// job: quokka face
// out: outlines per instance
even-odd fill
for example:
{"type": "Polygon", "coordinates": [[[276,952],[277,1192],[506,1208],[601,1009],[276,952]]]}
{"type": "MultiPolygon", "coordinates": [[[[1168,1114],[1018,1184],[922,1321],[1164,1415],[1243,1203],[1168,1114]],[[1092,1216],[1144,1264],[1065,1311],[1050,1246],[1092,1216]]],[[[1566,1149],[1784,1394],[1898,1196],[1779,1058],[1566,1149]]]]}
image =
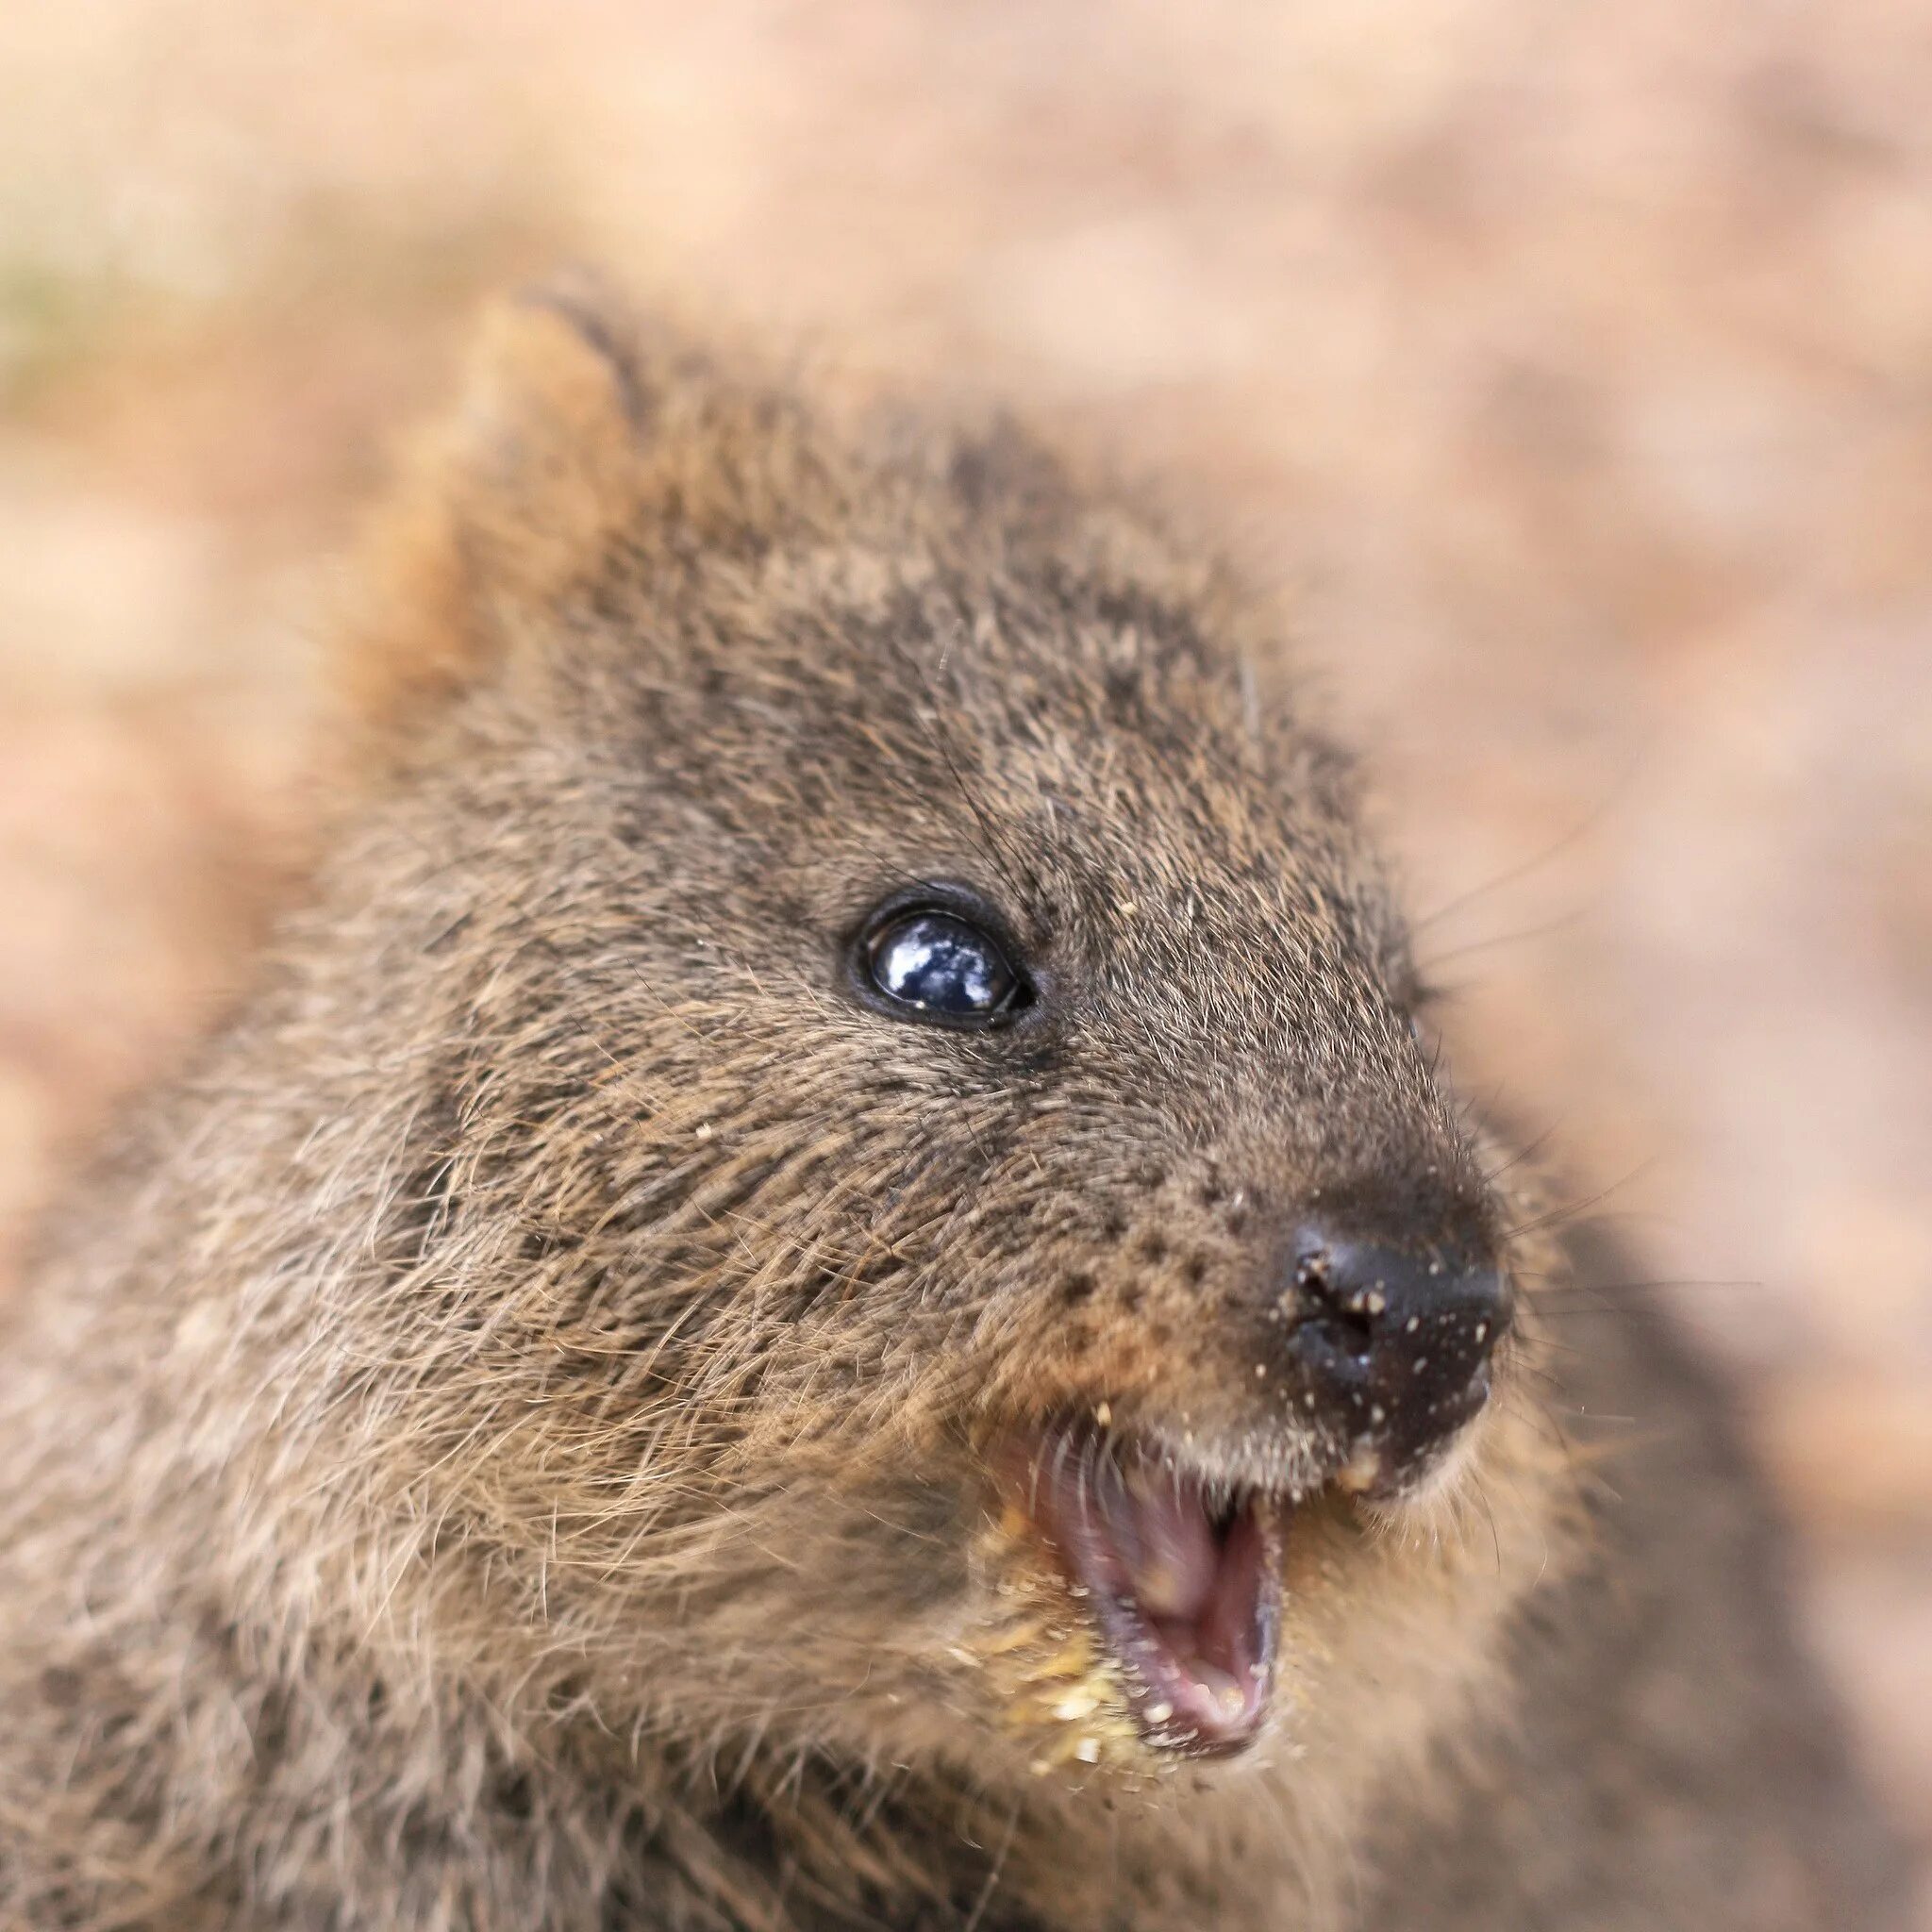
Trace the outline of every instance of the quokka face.
{"type": "Polygon", "coordinates": [[[1520,1387],[1533,1346],[1518,1201],[1488,1177],[1506,1164],[1447,1092],[1424,1037],[1404,924],[1359,820],[1349,764],[1304,720],[1253,617],[1226,587],[1124,512],[1092,507],[1010,434],[937,443],[892,425],[850,434],[637,341],[622,323],[565,301],[510,311],[459,426],[377,572],[363,631],[396,728],[375,811],[330,864],[314,929],[335,935],[309,990],[353,1056],[399,1068],[380,1208],[381,1295],[341,1312],[418,1370],[383,1412],[398,1495],[460,1528],[509,1622],[577,1696],[698,1739],[756,1732],[1083,1781],[1226,1759],[1229,1774],[1320,1740],[1341,1679],[1455,1679],[1544,1540],[1553,1477],[1520,1387]],[[1455,1641],[1417,1641],[1466,1595],[1455,1641]],[[387,963],[408,955],[410,989],[386,999],[387,963]]]}

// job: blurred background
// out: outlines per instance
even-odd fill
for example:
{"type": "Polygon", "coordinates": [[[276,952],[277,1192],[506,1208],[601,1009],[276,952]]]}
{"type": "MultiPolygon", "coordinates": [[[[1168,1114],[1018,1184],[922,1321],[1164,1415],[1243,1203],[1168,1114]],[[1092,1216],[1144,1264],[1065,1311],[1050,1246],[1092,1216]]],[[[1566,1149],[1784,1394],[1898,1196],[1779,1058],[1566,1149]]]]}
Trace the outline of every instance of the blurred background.
{"type": "Polygon", "coordinates": [[[631,0],[72,1],[0,12],[0,1290],[33,1207],[117,1097],[173,1053],[234,979],[299,836],[331,568],[400,431],[441,400],[477,298],[564,259],[592,259],[681,307],[901,382],[1008,399],[1169,489],[1292,599],[1330,694],[1378,767],[1466,1080],[1552,1146],[1734,1370],[1802,1536],[1804,1612],[1846,1690],[1869,1760],[1932,1859],[1932,14],[1903,0],[1336,0],[802,6],[631,0]]]}

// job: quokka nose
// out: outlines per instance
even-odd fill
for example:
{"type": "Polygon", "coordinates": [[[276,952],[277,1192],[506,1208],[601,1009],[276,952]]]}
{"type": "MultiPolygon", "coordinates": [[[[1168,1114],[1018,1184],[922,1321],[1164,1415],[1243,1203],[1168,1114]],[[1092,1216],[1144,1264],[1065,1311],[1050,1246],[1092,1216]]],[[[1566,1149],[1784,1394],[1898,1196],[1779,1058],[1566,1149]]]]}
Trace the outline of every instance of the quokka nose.
{"type": "Polygon", "coordinates": [[[1509,1293],[1494,1265],[1449,1256],[1420,1256],[1316,1227],[1303,1229],[1293,1246],[1280,1306],[1290,1324],[1287,1345],[1299,1374],[1309,1417],[1355,1439],[1369,1434],[1382,1446],[1384,1468],[1393,1476],[1448,1438],[1476,1413],[1489,1394],[1489,1359],[1511,1320],[1509,1293]]]}

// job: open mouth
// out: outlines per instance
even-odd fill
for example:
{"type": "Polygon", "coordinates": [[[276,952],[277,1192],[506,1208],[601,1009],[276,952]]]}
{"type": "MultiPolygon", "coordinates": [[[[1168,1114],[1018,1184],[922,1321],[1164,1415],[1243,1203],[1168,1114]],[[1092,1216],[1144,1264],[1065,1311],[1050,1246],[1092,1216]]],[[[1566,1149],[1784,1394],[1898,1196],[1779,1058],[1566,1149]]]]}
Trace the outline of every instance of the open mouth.
{"type": "Polygon", "coordinates": [[[1057,1430],[1041,1442],[1026,1472],[1025,1511],[1092,1616],[1144,1742],[1164,1752],[1199,1756],[1232,1754],[1252,1741],[1266,1717],[1275,1667],[1285,1507],[1264,1491],[1219,1490],[1152,1444],[1076,1425],[1057,1430]]]}

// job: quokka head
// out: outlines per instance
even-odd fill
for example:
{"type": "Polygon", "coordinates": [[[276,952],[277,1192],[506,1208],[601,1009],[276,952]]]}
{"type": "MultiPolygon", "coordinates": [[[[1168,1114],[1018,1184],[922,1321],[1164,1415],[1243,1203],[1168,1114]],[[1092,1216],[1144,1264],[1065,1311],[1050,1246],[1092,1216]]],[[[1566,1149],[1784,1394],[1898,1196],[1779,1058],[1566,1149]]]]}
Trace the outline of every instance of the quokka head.
{"type": "Polygon", "coordinates": [[[1405,922],[1361,823],[1352,765],[1307,718],[1262,615],[1140,514],[1091,497],[1013,430],[947,437],[725,374],[580,291],[511,304],[494,318],[463,407],[381,524],[351,658],[380,751],[309,917],[328,958],[305,977],[299,1023],[355,1068],[372,1222],[357,1280],[317,1318],[356,1338],[317,1413],[358,1406],[387,1474],[383,1509],[439,1532],[424,1555],[445,1617],[464,1604],[551,1693],[693,1741],[752,1735],[1076,1780],[1127,1778],[1342,1738],[1349,1678],[1458,1673],[1472,1645],[1437,1626],[1506,1602],[1550,1484],[1518,1385],[1530,1346],[1517,1204],[1489,1175],[1504,1164],[1446,1089],[1423,1033],[1405,922]]]}

